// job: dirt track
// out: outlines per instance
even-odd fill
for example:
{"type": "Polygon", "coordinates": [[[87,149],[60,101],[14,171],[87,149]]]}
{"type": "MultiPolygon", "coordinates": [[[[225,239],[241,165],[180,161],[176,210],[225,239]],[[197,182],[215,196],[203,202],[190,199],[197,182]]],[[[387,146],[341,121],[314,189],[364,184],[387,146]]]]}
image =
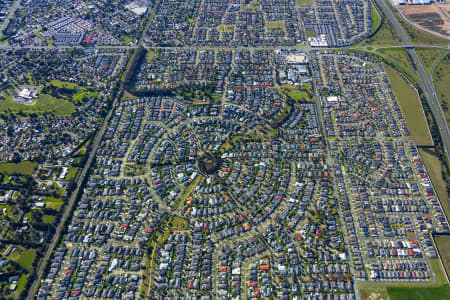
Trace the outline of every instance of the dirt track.
{"type": "Polygon", "coordinates": [[[398,6],[399,11],[409,20],[416,26],[421,29],[450,40],[450,3],[439,3],[439,5],[435,4],[427,5],[404,5],[398,6]]]}

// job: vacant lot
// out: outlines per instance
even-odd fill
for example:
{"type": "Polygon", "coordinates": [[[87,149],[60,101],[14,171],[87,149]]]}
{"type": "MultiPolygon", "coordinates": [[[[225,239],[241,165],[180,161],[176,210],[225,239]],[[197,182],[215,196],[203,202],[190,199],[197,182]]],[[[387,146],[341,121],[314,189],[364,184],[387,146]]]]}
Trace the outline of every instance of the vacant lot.
{"type": "Polygon", "coordinates": [[[440,201],[445,212],[447,216],[450,216],[450,205],[448,197],[447,188],[447,183],[445,179],[442,175],[443,167],[434,149],[419,149],[419,152],[426,167],[428,171],[430,178],[437,193],[440,201]]]}
{"type": "Polygon", "coordinates": [[[63,204],[63,203],[62,199],[59,198],[47,197],[44,201],[46,205],[46,208],[57,210],[59,210],[63,204]]]}
{"type": "Polygon", "coordinates": [[[23,268],[28,271],[31,271],[33,262],[35,259],[37,250],[32,248],[27,249],[20,247],[18,251],[11,253],[8,257],[8,259],[10,259],[16,262],[23,268]]]}
{"type": "Polygon", "coordinates": [[[283,21],[270,21],[266,23],[266,30],[284,30],[285,26],[283,21]]]}
{"type": "Polygon", "coordinates": [[[314,1],[315,0],[297,0],[297,5],[302,6],[312,6],[314,1]]]}
{"type": "Polygon", "coordinates": [[[371,7],[372,26],[372,32],[373,32],[378,29],[378,28],[381,24],[381,19],[379,13],[378,14],[377,10],[373,4],[371,7]]]}
{"type": "Polygon", "coordinates": [[[383,20],[385,21],[382,21],[379,29],[375,35],[371,37],[360,42],[359,46],[376,45],[376,46],[397,45],[401,44],[401,42],[391,25],[387,20],[383,20]]]}
{"type": "Polygon", "coordinates": [[[430,74],[431,70],[432,67],[435,61],[440,58],[440,57],[445,51],[445,50],[437,48],[416,48],[415,51],[416,53],[419,57],[428,75],[430,74]]]}
{"type": "Polygon", "coordinates": [[[425,300],[444,299],[448,299],[450,288],[447,282],[444,272],[438,259],[429,259],[430,266],[435,277],[436,283],[362,283],[358,284],[360,299],[365,300],[371,299],[374,300],[394,300],[392,299],[400,300],[421,299],[425,300]]]}
{"type": "MultiPolygon", "coordinates": [[[[440,36],[443,38],[450,38],[450,23],[446,17],[438,6],[434,4],[430,5],[409,5],[399,6],[399,9],[407,19],[414,23],[418,28],[431,32],[440,36]]],[[[446,6],[450,8],[449,4],[440,4],[444,11],[446,6]]]]}
{"type": "Polygon", "coordinates": [[[219,25],[217,30],[221,32],[230,32],[234,31],[234,25],[219,25]]]}
{"type": "Polygon", "coordinates": [[[389,49],[380,49],[376,51],[378,53],[382,55],[395,64],[402,67],[402,68],[410,73],[410,74],[415,75],[416,72],[414,66],[411,61],[407,52],[404,48],[393,48],[389,49]]]}
{"type": "Polygon", "coordinates": [[[388,287],[388,293],[391,300],[402,300],[406,299],[411,300],[441,300],[439,299],[445,300],[449,299],[450,295],[450,289],[449,285],[442,285],[444,286],[433,288],[421,288],[399,287],[388,287]]]}
{"type": "Polygon", "coordinates": [[[450,235],[438,235],[440,236],[435,236],[435,241],[437,246],[439,250],[439,253],[441,257],[447,272],[447,274],[450,274],[450,250],[449,252],[450,246],[450,235]]]}
{"type": "Polygon", "coordinates": [[[16,173],[22,175],[27,175],[31,176],[33,173],[38,164],[37,162],[25,161],[24,162],[18,163],[0,163],[0,173],[7,174],[12,174],[16,173]]]}
{"type": "Polygon", "coordinates": [[[450,96],[450,54],[446,54],[448,55],[439,63],[439,65],[435,68],[433,76],[433,80],[438,98],[445,115],[446,120],[448,125],[450,125],[450,114],[449,110],[450,96]]]}
{"type": "Polygon", "coordinates": [[[405,119],[412,138],[417,145],[434,145],[429,131],[428,126],[418,94],[412,86],[403,78],[401,74],[391,68],[387,67],[386,69],[389,80],[390,83],[403,115],[405,119]]]}

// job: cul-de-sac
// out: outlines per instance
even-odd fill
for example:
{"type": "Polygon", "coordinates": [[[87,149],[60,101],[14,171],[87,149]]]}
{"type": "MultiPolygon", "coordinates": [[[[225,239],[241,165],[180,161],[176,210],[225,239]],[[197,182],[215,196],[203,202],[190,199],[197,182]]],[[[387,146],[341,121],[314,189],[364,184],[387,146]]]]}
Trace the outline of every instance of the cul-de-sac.
{"type": "Polygon", "coordinates": [[[101,299],[211,300],[215,299],[360,300],[450,299],[450,193],[450,2],[441,0],[0,0],[0,300],[101,299]]]}

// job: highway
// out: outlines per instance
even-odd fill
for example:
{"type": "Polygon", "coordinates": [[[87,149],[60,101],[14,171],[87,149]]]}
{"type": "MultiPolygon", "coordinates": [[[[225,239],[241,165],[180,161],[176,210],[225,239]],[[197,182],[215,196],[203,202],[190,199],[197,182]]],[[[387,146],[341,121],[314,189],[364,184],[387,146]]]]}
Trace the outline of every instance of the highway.
{"type": "MultiPolygon", "coordinates": [[[[432,81],[431,74],[429,78],[419,58],[416,53],[414,48],[405,47],[407,50],[415,65],[421,81],[420,83],[437,123],[441,135],[444,148],[447,155],[447,161],[449,157],[449,148],[450,134],[443,110],[440,105],[432,81]]],[[[399,36],[404,45],[411,45],[409,38],[390,9],[383,0],[375,0],[383,12],[386,17],[392,25],[399,36]]]]}
{"type": "MultiPolygon", "coordinates": [[[[372,48],[393,48],[402,47],[406,49],[410,55],[417,69],[421,81],[420,84],[437,122],[443,142],[444,148],[448,157],[449,151],[450,133],[446,122],[444,113],[440,105],[433,85],[432,76],[428,76],[421,62],[414,49],[417,47],[432,47],[428,45],[412,45],[407,35],[390,9],[383,0],[375,0],[399,36],[403,44],[394,46],[378,47],[372,48]]],[[[66,222],[71,216],[77,197],[81,191],[82,184],[87,176],[90,167],[94,159],[98,147],[109,122],[114,108],[119,100],[124,88],[121,84],[118,94],[113,101],[112,105],[98,131],[94,141],[86,163],[83,168],[76,184],[76,188],[72,193],[51,241],[44,255],[37,271],[37,277],[28,291],[27,299],[33,299],[37,287],[44,273],[44,270],[50,259],[51,254],[56,246],[66,222]]],[[[119,49],[132,49],[142,45],[153,16],[152,14],[148,19],[144,30],[137,46],[98,46],[94,48],[119,49]]],[[[257,49],[262,49],[273,50],[273,47],[241,47],[183,47],[183,49],[193,49],[197,50],[208,49],[225,49],[235,50],[244,49],[248,50],[257,49]]],[[[258,225],[249,221],[256,234],[270,254],[274,255],[270,246],[263,237],[258,225]]],[[[3,45],[0,49],[38,48],[43,49],[86,48],[81,46],[55,47],[19,47],[3,45]]],[[[331,48],[313,48],[306,46],[282,47],[284,49],[298,49],[308,52],[312,50],[326,50],[331,48]]],[[[232,199],[236,205],[245,215],[245,209],[234,199],[232,199]]],[[[432,46],[446,49],[450,49],[448,45],[446,46],[432,46]]],[[[179,49],[179,47],[153,47],[156,48],[172,48],[179,49]]],[[[437,65],[436,61],[432,69],[437,65]]],[[[158,0],[155,7],[159,4],[158,0]]]]}

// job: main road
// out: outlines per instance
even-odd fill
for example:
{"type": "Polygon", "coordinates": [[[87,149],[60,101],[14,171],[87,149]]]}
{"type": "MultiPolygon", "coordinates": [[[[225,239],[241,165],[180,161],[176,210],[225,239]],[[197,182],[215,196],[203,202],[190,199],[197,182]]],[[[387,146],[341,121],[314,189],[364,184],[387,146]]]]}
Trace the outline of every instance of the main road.
{"type": "MultiPolygon", "coordinates": [[[[449,148],[450,134],[444,113],[437,97],[431,77],[428,76],[419,58],[416,53],[414,48],[410,47],[405,47],[409,54],[415,65],[421,81],[421,87],[426,97],[437,123],[441,135],[444,148],[447,155],[447,161],[449,158],[449,148]]],[[[411,45],[409,38],[401,26],[391,10],[386,4],[384,0],[375,0],[378,5],[382,10],[386,17],[392,25],[399,36],[403,44],[407,46],[411,45]]]]}
{"type": "MultiPolygon", "coordinates": [[[[64,228],[66,221],[70,218],[73,211],[74,205],[79,194],[83,183],[94,158],[108,124],[113,111],[123,92],[124,88],[123,82],[122,81],[118,92],[115,96],[112,104],[97,133],[87,160],[77,181],[75,190],[72,193],[54,234],[36,273],[37,277],[34,281],[28,292],[27,299],[30,300],[34,297],[37,287],[43,276],[45,268],[48,264],[51,255],[61,235],[62,229],[64,228]]],[[[150,24],[153,17],[154,17],[154,13],[149,16],[146,26],[140,39],[138,46],[142,45],[148,28],[148,24],[150,24]]],[[[123,71],[126,72],[131,72],[130,68],[123,71]]],[[[155,5],[159,5],[159,1],[157,1],[155,5]]],[[[133,56],[129,59],[132,60],[133,56]]]]}

